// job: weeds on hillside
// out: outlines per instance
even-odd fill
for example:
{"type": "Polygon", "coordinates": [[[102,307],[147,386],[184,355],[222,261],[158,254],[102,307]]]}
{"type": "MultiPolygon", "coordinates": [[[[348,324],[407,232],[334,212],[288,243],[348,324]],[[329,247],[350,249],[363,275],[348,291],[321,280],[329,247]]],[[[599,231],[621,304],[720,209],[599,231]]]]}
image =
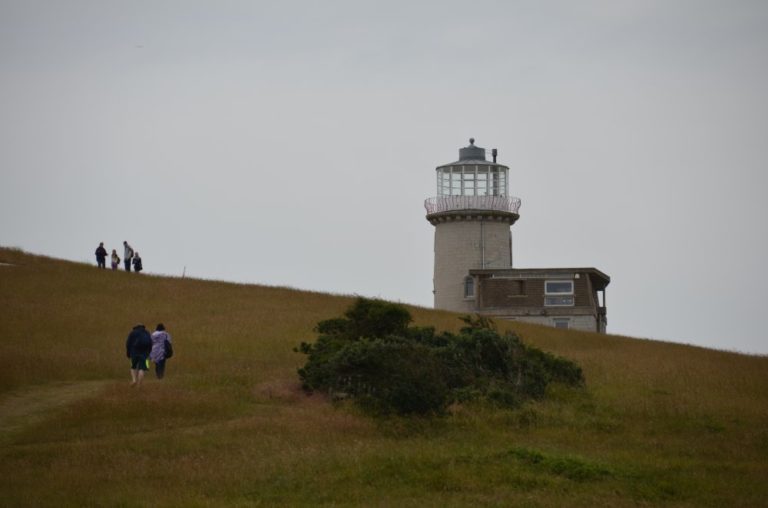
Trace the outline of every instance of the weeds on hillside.
{"type": "MultiPolygon", "coordinates": [[[[319,320],[341,315],[354,299],[271,287],[163,277],[144,277],[0,248],[0,260],[15,266],[0,266],[0,354],[7,359],[0,375],[0,412],[11,425],[0,431],[0,491],[3,506],[392,506],[768,506],[768,358],[655,341],[552,328],[520,322],[497,321],[499,333],[514,329],[530,345],[577,361],[588,381],[589,390],[550,383],[545,398],[508,411],[480,401],[451,407],[451,418],[360,418],[356,411],[335,411],[319,397],[302,397],[296,371],[307,359],[292,352],[297,337],[308,338],[319,320]],[[145,321],[171,323],[184,348],[169,376],[139,392],[128,388],[123,342],[138,315],[145,321]]],[[[463,324],[453,313],[408,307],[416,326],[432,326],[458,335],[463,324]]]]}
{"type": "Polygon", "coordinates": [[[307,364],[298,371],[305,390],[325,390],[339,397],[351,397],[364,409],[375,414],[441,414],[452,403],[479,400],[505,407],[515,407],[525,400],[543,398],[548,384],[556,382],[579,387],[584,381],[581,369],[574,363],[526,345],[513,333],[499,334],[489,318],[467,316],[462,318],[466,325],[457,335],[448,332],[436,333],[432,327],[411,327],[411,315],[402,305],[380,301],[358,298],[342,317],[321,321],[315,329],[321,335],[313,345],[303,342],[298,350],[308,356],[307,364]]]}

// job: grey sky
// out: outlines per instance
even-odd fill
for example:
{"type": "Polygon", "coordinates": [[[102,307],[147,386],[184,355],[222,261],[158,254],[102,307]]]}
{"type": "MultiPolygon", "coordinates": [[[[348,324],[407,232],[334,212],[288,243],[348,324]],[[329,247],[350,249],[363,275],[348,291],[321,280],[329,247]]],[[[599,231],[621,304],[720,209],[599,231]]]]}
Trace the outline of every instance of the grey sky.
{"type": "Polygon", "coordinates": [[[367,295],[431,306],[433,228],[424,218],[423,199],[435,194],[435,166],[454,160],[471,135],[481,147],[500,149],[499,161],[510,166],[510,193],[522,199],[521,218],[513,228],[516,267],[595,266],[613,277],[607,293],[609,332],[768,354],[765,327],[759,317],[768,299],[766,205],[768,137],[768,3],[760,1],[581,1],[372,2],[0,1],[0,244],[88,263],[99,240],[111,250],[127,238],[142,255],[147,272],[202,277],[367,295]]]}

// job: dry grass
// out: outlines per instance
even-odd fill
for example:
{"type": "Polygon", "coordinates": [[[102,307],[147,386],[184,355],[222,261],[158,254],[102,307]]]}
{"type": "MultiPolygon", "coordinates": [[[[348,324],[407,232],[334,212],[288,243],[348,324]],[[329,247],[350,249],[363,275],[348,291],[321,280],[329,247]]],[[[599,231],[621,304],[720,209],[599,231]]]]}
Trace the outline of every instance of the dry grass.
{"type": "MultiPolygon", "coordinates": [[[[528,342],[579,362],[587,376],[587,390],[552,389],[549,399],[511,412],[479,407],[456,407],[452,416],[439,420],[370,420],[348,407],[335,407],[321,396],[307,397],[299,390],[295,370],[304,360],[291,349],[302,340],[311,339],[315,322],[341,314],[351,298],[277,288],[129,274],[0,249],[0,276],[0,353],[5,360],[0,376],[0,495],[7,506],[142,506],[500,506],[628,506],[661,504],[675,506],[767,506],[768,500],[768,359],[673,344],[507,323],[528,342]],[[152,326],[162,320],[174,336],[177,352],[162,383],[150,378],[141,390],[130,389],[124,339],[137,320],[152,326]]],[[[456,330],[461,324],[452,313],[412,309],[417,324],[456,330]]]]}

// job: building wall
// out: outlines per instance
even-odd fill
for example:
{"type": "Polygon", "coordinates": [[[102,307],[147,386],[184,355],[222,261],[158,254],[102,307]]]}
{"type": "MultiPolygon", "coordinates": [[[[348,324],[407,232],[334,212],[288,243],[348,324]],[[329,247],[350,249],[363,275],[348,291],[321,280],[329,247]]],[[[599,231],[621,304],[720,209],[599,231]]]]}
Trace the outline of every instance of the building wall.
{"type": "Polygon", "coordinates": [[[509,268],[511,263],[510,252],[510,227],[509,222],[475,218],[466,220],[453,220],[436,224],[434,250],[435,254],[434,273],[434,308],[462,312],[475,312],[475,300],[465,300],[464,295],[464,281],[470,269],[491,268],[509,268]]]}
{"type": "MultiPolygon", "coordinates": [[[[592,332],[598,331],[597,326],[597,321],[594,316],[586,315],[576,315],[562,316],[551,315],[547,316],[524,316],[516,317],[494,316],[496,319],[505,320],[513,320],[549,326],[554,327],[556,322],[555,320],[559,318],[567,318],[569,321],[568,328],[573,329],[592,332]]],[[[602,333],[605,333],[603,329],[602,333]]]]}
{"type": "Polygon", "coordinates": [[[595,291],[588,273],[569,269],[515,269],[492,273],[477,274],[477,292],[476,311],[499,319],[516,320],[552,326],[556,326],[558,321],[567,320],[568,328],[604,333],[605,329],[600,322],[598,304],[595,295],[595,291]],[[545,306],[545,281],[566,280],[573,282],[573,293],[574,305],[564,306],[545,306]]]}
{"type": "Polygon", "coordinates": [[[541,278],[506,278],[502,277],[494,278],[483,278],[480,287],[478,298],[478,307],[483,308],[524,307],[544,307],[545,285],[545,280],[572,280],[574,284],[574,307],[594,307],[592,292],[588,277],[582,276],[577,279],[560,274],[552,274],[541,278]]]}

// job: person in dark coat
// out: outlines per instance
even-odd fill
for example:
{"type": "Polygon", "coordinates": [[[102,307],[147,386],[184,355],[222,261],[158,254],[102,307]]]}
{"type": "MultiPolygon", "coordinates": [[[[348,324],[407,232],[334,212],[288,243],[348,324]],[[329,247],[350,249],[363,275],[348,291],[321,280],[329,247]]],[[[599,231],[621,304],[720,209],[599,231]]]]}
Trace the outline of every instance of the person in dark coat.
{"type": "Polygon", "coordinates": [[[131,375],[132,379],[131,386],[140,386],[144,376],[144,372],[148,370],[149,356],[152,349],[152,340],[150,335],[143,324],[137,324],[130,333],[126,341],[126,354],[131,362],[131,375]]]}
{"type": "Polygon", "coordinates": [[[105,268],[106,264],[107,251],[104,247],[103,242],[100,242],[99,246],[95,252],[97,263],[98,268],[105,268]]]}
{"type": "Polygon", "coordinates": [[[132,260],[133,265],[135,273],[136,272],[141,272],[143,268],[142,261],[142,260],[138,252],[139,251],[136,251],[132,260]]]}

